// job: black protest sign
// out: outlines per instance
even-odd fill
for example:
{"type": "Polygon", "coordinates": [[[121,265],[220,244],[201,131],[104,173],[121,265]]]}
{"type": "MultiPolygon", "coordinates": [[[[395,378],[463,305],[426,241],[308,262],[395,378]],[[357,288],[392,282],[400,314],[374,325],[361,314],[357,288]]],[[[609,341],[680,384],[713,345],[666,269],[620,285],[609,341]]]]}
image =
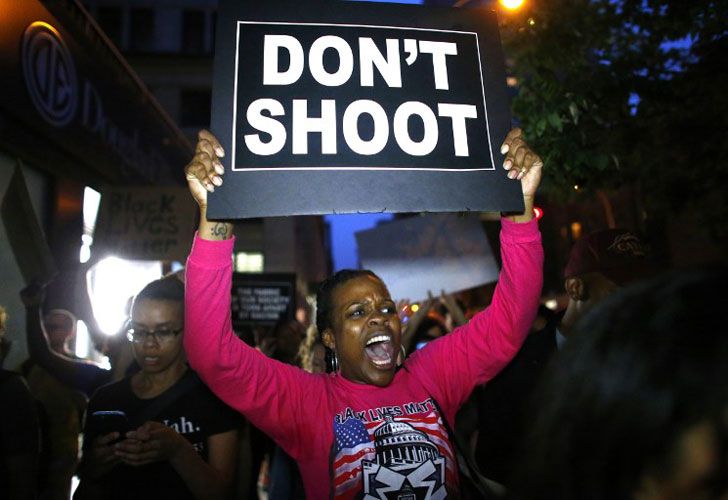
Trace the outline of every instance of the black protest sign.
{"type": "Polygon", "coordinates": [[[103,190],[99,217],[96,227],[93,249],[96,255],[111,254],[128,259],[151,260],[184,261],[190,248],[195,226],[196,208],[187,189],[175,187],[135,187],[103,190]]]}
{"type": "Polygon", "coordinates": [[[504,66],[494,11],[351,2],[290,2],[283,0],[256,3],[221,1],[215,64],[212,128],[225,149],[226,182],[210,197],[209,216],[219,218],[354,212],[381,212],[492,210],[506,211],[523,209],[519,184],[507,180],[499,149],[510,125],[504,66]]]}
{"type": "Polygon", "coordinates": [[[32,204],[21,165],[19,163],[15,168],[13,175],[3,198],[1,209],[2,219],[9,242],[21,273],[26,283],[30,283],[35,280],[45,283],[56,273],[55,262],[32,204]]]}
{"type": "Polygon", "coordinates": [[[286,319],[290,320],[294,319],[295,299],[295,274],[281,273],[233,273],[233,278],[231,308],[233,329],[238,330],[253,326],[273,326],[280,320],[286,319]]]}

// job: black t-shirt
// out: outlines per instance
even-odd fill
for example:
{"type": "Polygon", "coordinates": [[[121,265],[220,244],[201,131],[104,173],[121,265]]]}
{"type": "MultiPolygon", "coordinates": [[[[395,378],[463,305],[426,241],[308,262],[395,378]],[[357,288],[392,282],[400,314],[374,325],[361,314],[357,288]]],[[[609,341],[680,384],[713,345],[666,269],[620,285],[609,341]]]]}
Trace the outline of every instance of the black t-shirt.
{"type": "MultiPolygon", "coordinates": [[[[204,459],[208,461],[207,437],[239,428],[242,422],[242,417],[219,400],[202,383],[194,372],[189,369],[177,384],[192,384],[184,393],[172,400],[151,419],[165,424],[184,436],[204,459]],[[186,379],[193,378],[194,383],[186,379]]],[[[146,498],[157,500],[164,498],[184,499],[193,498],[182,479],[166,461],[133,468],[121,463],[99,481],[106,492],[103,498],[141,500],[146,498]]],[[[159,399],[164,398],[166,393],[151,399],[140,399],[132,392],[130,376],[118,382],[102,387],[93,395],[88,405],[87,416],[96,411],[124,411],[133,429],[144,423],[139,421],[145,409],[159,399]]],[[[84,450],[89,447],[95,436],[87,418],[84,434],[84,450]]],[[[167,391],[174,390],[174,386],[167,391]]]]}

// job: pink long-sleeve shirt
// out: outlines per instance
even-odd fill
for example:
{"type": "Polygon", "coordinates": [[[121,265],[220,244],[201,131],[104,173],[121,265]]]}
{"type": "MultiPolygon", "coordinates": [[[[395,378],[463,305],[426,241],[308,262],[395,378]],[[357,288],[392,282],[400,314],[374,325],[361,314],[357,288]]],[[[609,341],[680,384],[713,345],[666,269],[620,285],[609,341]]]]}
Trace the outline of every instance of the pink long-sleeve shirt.
{"type": "Polygon", "coordinates": [[[339,374],[315,375],[268,358],[236,337],[232,330],[230,308],[233,240],[209,241],[196,237],[186,268],[185,346],[191,366],[219,398],[246,416],[298,462],[307,498],[384,498],[384,491],[427,492],[434,498],[458,495],[457,463],[443,418],[452,426],[456,412],[476,386],[494,377],[515,355],[527,335],[537,309],[542,283],[543,250],[536,221],[518,224],[503,220],[500,238],[503,266],[491,305],[465,325],[410,355],[386,388],[350,382],[339,374]]]}

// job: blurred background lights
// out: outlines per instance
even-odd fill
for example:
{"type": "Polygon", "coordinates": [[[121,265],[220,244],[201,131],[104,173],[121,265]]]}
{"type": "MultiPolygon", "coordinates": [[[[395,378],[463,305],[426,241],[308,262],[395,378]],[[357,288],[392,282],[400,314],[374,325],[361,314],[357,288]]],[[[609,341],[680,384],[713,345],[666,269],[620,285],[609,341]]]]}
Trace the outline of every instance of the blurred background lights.
{"type": "Polygon", "coordinates": [[[505,8],[510,10],[514,10],[519,8],[523,5],[524,1],[522,0],[500,0],[500,4],[505,8]]]}
{"type": "Polygon", "coordinates": [[[94,316],[102,332],[108,335],[113,335],[117,333],[127,319],[126,312],[128,299],[136,294],[148,283],[162,276],[162,264],[157,261],[138,261],[126,260],[115,257],[107,257],[97,263],[87,274],[87,281],[90,299],[94,316]]]}

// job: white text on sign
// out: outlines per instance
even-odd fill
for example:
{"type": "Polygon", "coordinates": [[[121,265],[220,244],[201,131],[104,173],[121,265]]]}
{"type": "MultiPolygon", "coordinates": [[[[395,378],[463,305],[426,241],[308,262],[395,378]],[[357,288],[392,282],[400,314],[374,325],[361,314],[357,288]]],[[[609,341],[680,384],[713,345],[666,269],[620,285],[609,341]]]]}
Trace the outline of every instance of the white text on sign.
{"type": "MultiPolygon", "coordinates": [[[[382,105],[372,99],[357,99],[346,106],[341,123],[343,137],[348,147],[356,154],[368,156],[382,152],[389,142],[391,134],[400,149],[410,156],[427,156],[437,147],[440,135],[440,117],[449,125],[455,156],[464,157],[469,156],[466,120],[478,118],[477,107],[471,104],[438,102],[436,108],[419,101],[405,101],[397,107],[390,122],[390,118],[382,105]],[[372,137],[361,137],[359,130],[359,120],[366,115],[373,124],[372,137]],[[409,124],[411,119],[420,119],[423,132],[421,139],[410,136],[409,124]]],[[[262,133],[244,135],[245,144],[251,153],[262,156],[275,155],[283,149],[289,140],[289,134],[284,124],[278,119],[290,111],[292,123],[290,137],[293,155],[308,155],[308,134],[315,133],[321,134],[321,154],[334,155],[338,153],[337,136],[337,102],[333,99],[320,99],[320,116],[309,116],[307,99],[292,99],[284,105],[279,99],[262,98],[252,101],[247,108],[246,118],[251,127],[262,133]]],[[[324,87],[338,87],[350,81],[355,71],[354,51],[347,41],[338,36],[326,35],[318,37],[308,50],[308,58],[299,39],[289,35],[264,35],[263,86],[280,86],[293,85],[301,78],[308,62],[308,70],[315,81],[324,87]],[[324,65],[324,53],[334,50],[338,59],[338,67],[330,72],[324,65]],[[281,69],[280,62],[288,60],[288,67],[281,69]]],[[[359,86],[373,87],[375,68],[389,88],[402,88],[402,51],[405,55],[404,64],[414,65],[421,53],[424,60],[431,65],[436,90],[446,92],[450,89],[447,61],[458,54],[457,43],[425,40],[386,38],[386,53],[382,53],[372,38],[358,37],[359,86]]]]}

